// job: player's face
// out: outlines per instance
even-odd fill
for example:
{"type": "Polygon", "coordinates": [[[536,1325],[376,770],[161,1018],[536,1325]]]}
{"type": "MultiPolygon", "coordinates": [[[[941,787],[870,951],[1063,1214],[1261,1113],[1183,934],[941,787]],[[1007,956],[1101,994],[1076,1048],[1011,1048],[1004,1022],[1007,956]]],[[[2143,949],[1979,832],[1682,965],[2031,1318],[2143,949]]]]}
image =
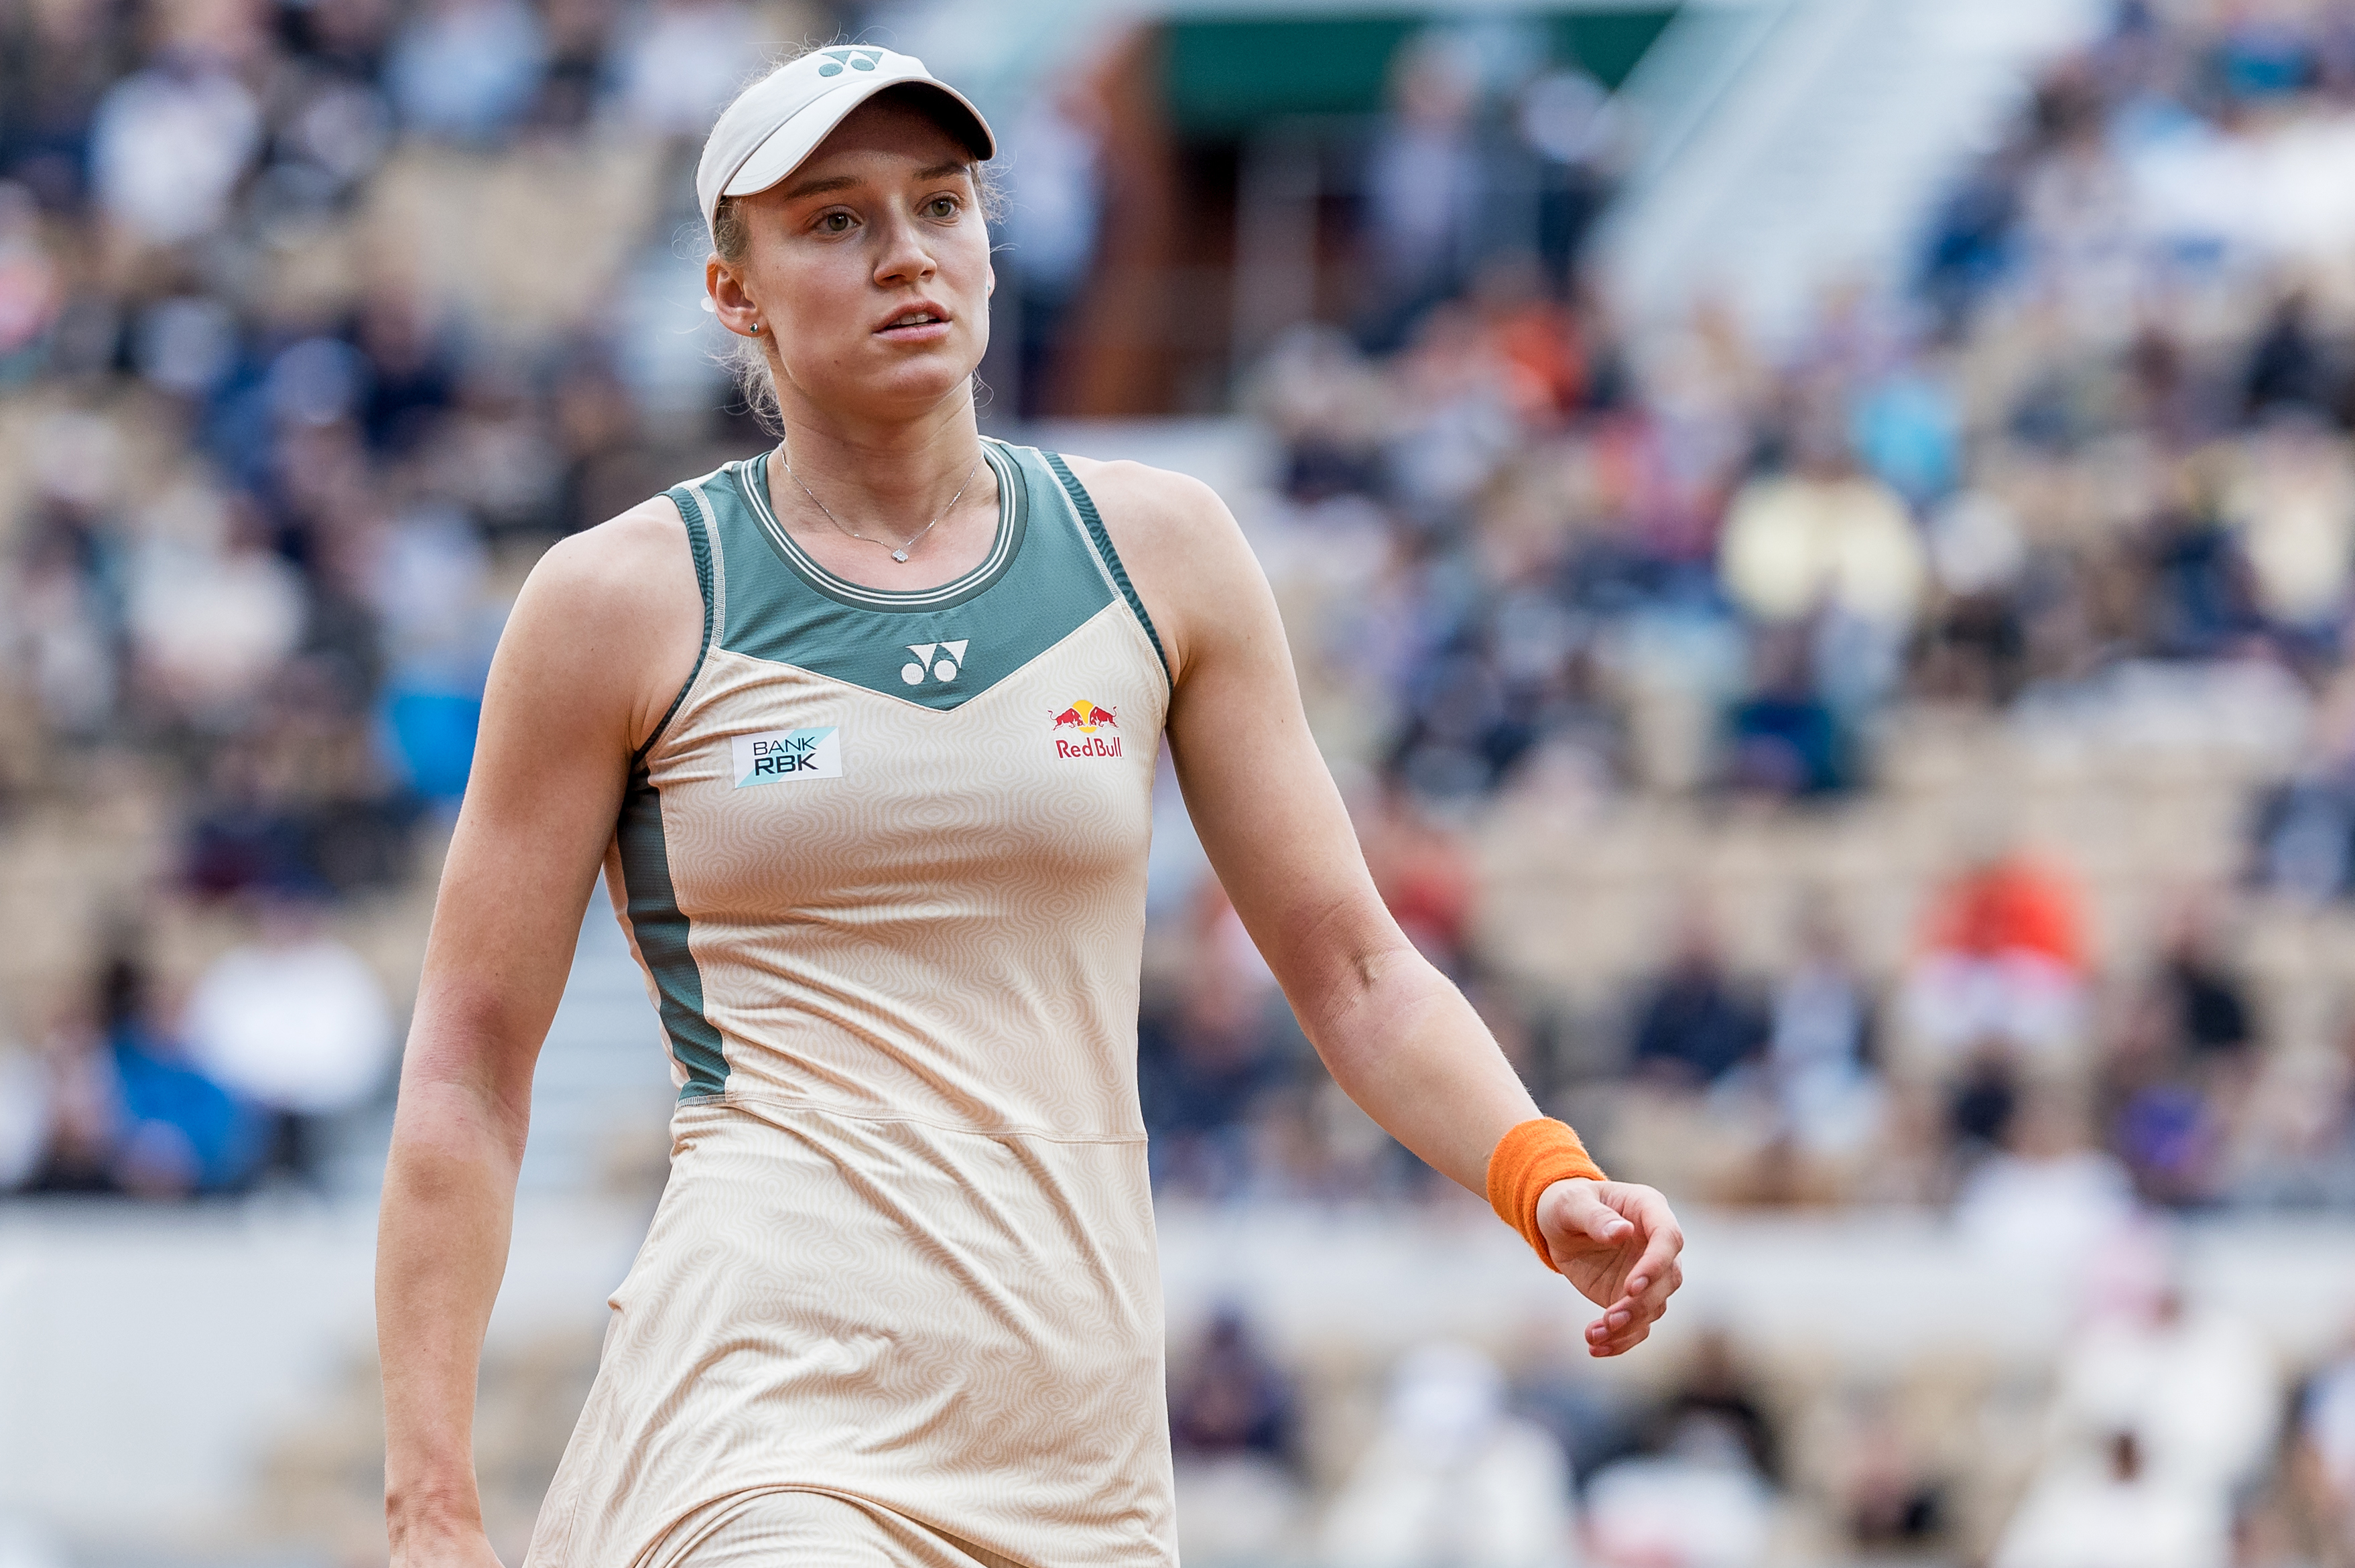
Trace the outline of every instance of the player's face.
{"type": "MultiPolygon", "coordinates": [[[[968,152],[920,111],[880,98],[856,109],[785,182],[741,201],[751,242],[741,264],[728,271],[774,347],[780,400],[803,401],[816,410],[887,419],[919,414],[948,397],[961,397],[988,343],[987,299],[992,282],[988,239],[968,152]]],[[[724,311],[730,303],[722,278],[713,291],[724,311]]]]}

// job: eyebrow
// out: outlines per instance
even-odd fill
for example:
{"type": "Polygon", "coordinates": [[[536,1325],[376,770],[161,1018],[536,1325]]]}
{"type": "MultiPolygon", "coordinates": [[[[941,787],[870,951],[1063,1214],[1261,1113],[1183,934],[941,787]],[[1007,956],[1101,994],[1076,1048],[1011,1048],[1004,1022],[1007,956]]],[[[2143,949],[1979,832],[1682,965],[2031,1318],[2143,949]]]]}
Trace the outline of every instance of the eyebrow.
{"type": "Polygon", "coordinates": [[[808,180],[789,187],[784,193],[783,199],[790,201],[809,196],[848,188],[859,183],[853,176],[841,176],[833,177],[808,180]]]}
{"type": "MultiPolygon", "coordinates": [[[[783,194],[783,200],[792,201],[813,196],[850,188],[863,183],[854,176],[839,176],[826,178],[813,179],[792,186],[783,194]]],[[[971,175],[972,165],[964,160],[950,160],[918,170],[914,177],[919,181],[927,181],[958,174],[971,175]]]]}

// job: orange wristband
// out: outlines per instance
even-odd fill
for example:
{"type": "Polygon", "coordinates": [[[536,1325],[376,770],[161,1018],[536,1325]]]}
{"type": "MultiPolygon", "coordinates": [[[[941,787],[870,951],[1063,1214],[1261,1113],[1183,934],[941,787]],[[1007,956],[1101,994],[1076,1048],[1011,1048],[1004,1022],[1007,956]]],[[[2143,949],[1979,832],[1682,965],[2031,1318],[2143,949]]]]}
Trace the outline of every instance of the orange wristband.
{"type": "Polygon", "coordinates": [[[1552,1183],[1567,1179],[1607,1179],[1590,1157],[1576,1132],[1566,1124],[1551,1118],[1535,1118],[1518,1124],[1507,1132],[1495,1147],[1487,1166],[1486,1192],[1498,1216],[1522,1234],[1550,1270],[1555,1266],[1537,1225],[1537,1208],[1540,1198],[1552,1183]]]}

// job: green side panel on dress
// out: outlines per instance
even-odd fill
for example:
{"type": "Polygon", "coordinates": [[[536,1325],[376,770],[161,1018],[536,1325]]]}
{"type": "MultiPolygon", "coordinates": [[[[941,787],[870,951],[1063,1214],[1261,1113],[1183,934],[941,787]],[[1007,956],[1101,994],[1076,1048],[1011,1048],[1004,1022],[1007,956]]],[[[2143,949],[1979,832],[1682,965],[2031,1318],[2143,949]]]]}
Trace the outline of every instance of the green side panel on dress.
{"type": "Polygon", "coordinates": [[[689,921],[679,906],[673,883],[664,831],[659,794],[643,767],[633,770],[616,830],[626,912],[639,952],[656,986],[659,1016],[676,1057],[687,1074],[679,1097],[686,1100],[715,1096],[724,1091],[728,1071],[719,1033],[706,1014],[702,978],[689,946],[689,921]]]}
{"type": "Polygon", "coordinates": [[[687,1073],[681,1100],[710,1097],[723,1092],[728,1071],[719,1034],[705,1013],[702,980],[689,946],[689,922],[677,901],[670,870],[659,795],[649,776],[645,759],[669,728],[701,668],[712,640],[715,598],[714,566],[715,531],[688,486],[677,486],[669,492],[685,523],[703,606],[703,634],[695,667],[654,731],[630,761],[630,776],[616,827],[625,912],[642,957],[655,983],[659,1016],[675,1056],[687,1073]]]}
{"type": "Polygon", "coordinates": [[[988,440],[984,453],[996,472],[1002,496],[1000,525],[990,553],[972,572],[934,589],[908,592],[869,589],[827,573],[803,551],[775,517],[765,483],[765,456],[728,464],[706,485],[729,588],[721,645],[744,656],[794,667],[940,710],[954,709],[1020,668],[1114,603],[1118,592],[1062,496],[1061,486],[1035,453],[988,440]]]}

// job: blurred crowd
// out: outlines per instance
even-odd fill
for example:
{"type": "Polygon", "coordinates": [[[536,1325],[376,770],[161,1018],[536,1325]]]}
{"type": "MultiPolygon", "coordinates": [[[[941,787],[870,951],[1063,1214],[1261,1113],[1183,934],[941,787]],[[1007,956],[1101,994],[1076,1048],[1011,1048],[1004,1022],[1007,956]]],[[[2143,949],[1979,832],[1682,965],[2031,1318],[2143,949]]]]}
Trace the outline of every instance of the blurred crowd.
{"type": "Polygon", "coordinates": [[[1892,1381],[1770,1362],[1721,1327],[1689,1335],[1645,1382],[1597,1379],[1559,1332],[1540,1326],[1497,1353],[1452,1340],[1423,1343],[1395,1360],[1370,1402],[1318,1400],[1317,1375],[1273,1355],[1232,1312],[1218,1315],[1178,1355],[1171,1405],[1187,1552],[1206,1560],[1424,1567],[1430,1564],[1716,1568],[1838,1561],[1985,1563],[1992,1568],[2313,1568],[2348,1561],[2350,1483],[2347,1406],[2355,1353],[2342,1347],[2303,1379],[2289,1379],[2264,1335],[2229,1311],[2194,1307],[2166,1272],[2129,1266],[2072,1331],[2051,1381],[2022,1387],[1987,1367],[1926,1363],[1892,1381]]]}
{"type": "Polygon", "coordinates": [[[0,1058],[0,1187],[170,1194],[232,1191],[316,1170],[319,1139],[298,1125],[383,1099],[394,1023],[383,985],[332,932],[336,912],[416,885],[465,782],[483,681],[508,599],[538,549],[762,439],[728,400],[689,288],[702,257],[672,241],[695,149],[717,108],[770,50],[833,24],[824,13],[730,0],[272,4],[265,0],[37,0],[0,7],[0,807],[30,832],[69,833],[50,806],[123,793],[164,802],[168,844],[125,876],[134,893],[88,920],[80,974],[10,973],[5,1028],[31,1049],[0,1058]],[[299,997],[350,1022],[299,1086],[303,1041],[233,1043],[273,1026],[232,1014],[293,1008],[299,997]],[[155,912],[166,907],[216,931],[203,963],[156,975],[155,912]],[[578,263],[544,276],[547,244],[578,263]]]}
{"type": "MultiPolygon", "coordinates": [[[[1280,440],[1284,474],[1261,520],[1280,588],[1309,606],[1294,623],[1314,718],[1345,765],[1375,876],[1416,943],[1466,986],[1541,1089],[1615,1084],[1632,1111],[1682,1101],[1764,1120],[1771,1154],[1726,1196],[1765,1201],[1827,1196],[2011,1209],[2061,1195],[2091,1223],[2136,1205],[2345,1204],[2355,1199],[2349,1051],[2280,1083],[2282,1032],[2241,950],[2252,912],[2340,907],[2355,887],[2355,668],[2346,657],[2355,567],[2355,12],[2341,6],[2128,4],[2094,44],[2057,63],[1933,216],[1917,275],[1891,293],[1834,288],[1795,341],[1761,345],[1721,307],[1641,335],[1624,330],[1599,291],[1514,249],[1483,253],[1476,226],[1407,259],[1371,204],[1359,318],[1294,331],[1252,370],[1242,398],[1280,440]],[[2235,695],[2160,714],[2195,747],[2260,739],[2282,767],[2242,800],[2234,873],[2178,892],[2125,955],[2094,941],[2093,900],[2068,846],[2026,840],[1991,798],[1983,820],[1954,832],[1897,964],[1859,957],[1850,911],[1796,889],[1778,972],[1746,972],[1700,898],[1658,933],[1654,972],[1575,1028],[1506,982],[1481,941],[1476,847],[1499,802],[1667,796],[1713,813],[1837,813],[1877,798],[1899,715],[2042,716],[2091,733],[2104,707],[2195,688],[2235,695]],[[1390,353],[1401,276],[1428,293],[1437,255],[1454,272],[1390,353]]],[[[1189,957],[1148,1002],[1145,1062],[1164,1181],[1203,1195],[1377,1190],[1415,1179],[1350,1122],[1210,887],[1186,912],[1189,957]]],[[[1449,65],[1437,42],[1402,60],[1393,121],[1373,144],[1475,142],[1481,100],[1428,87],[1449,65]]]]}
{"type": "MultiPolygon", "coordinates": [[[[1916,274],[1895,294],[1833,289],[1796,341],[1762,345],[1709,304],[1669,329],[1630,333],[1598,290],[1459,233],[1453,282],[1399,334],[1382,226],[1369,223],[1362,314],[1291,334],[1255,368],[1241,395],[1282,445],[1282,493],[1262,519],[1280,591],[1318,612],[1293,623],[1313,712],[1342,761],[1376,880],[1417,944],[1464,984],[1546,1103],[1593,1132],[1605,1166],[1735,1203],[1897,1203],[1945,1210],[1959,1236],[2070,1271],[2169,1211],[2338,1210],[2355,1204],[2355,1026],[2326,997],[2317,1040],[2296,1039],[2245,951],[2253,921],[2286,910],[2330,918],[2355,891],[2355,8],[2126,2],[2096,42],[2056,64],[1934,213],[1916,274]],[[1481,941],[1481,837],[1514,803],[1668,795],[1710,814],[1849,812],[1881,790],[1900,714],[2050,719],[2093,731],[2103,708],[2205,683],[2252,696],[2210,734],[2195,702],[2161,720],[2194,748],[2261,731],[2279,765],[2240,799],[2233,871],[2150,912],[2127,950],[2095,942],[2094,901],[2068,845],[2024,841],[1995,797],[1974,830],[1955,834],[1891,964],[1863,961],[1850,911],[1796,889],[1776,970],[1746,969],[1700,898],[1661,931],[1653,969],[1586,1019],[1568,1019],[1506,975],[1481,941]],[[1657,743],[1663,698],[1699,714],[1681,747],[1657,743]]],[[[1435,1345],[1399,1363],[1377,1433],[1305,1535],[1329,1562],[1568,1563],[1568,1538],[1605,1563],[1806,1562],[1840,1550],[1964,1551],[2002,1567],[2331,1563],[2355,1555],[2355,1486],[2341,1451],[2346,1359],[2285,1368],[2258,1332],[2159,1283],[2088,1307],[1989,1518],[1970,1520],[1970,1485],[2003,1465],[1951,1441],[1991,1407],[1965,1401],[1931,1420],[1888,1389],[1768,1392],[1721,1337],[1690,1358],[1686,1383],[1614,1408],[1588,1381],[1570,1406],[1547,1405],[1548,1365],[1435,1345]],[[1840,1539],[1794,1545],[1792,1508],[1840,1539]]],[[[1211,884],[1178,915],[1183,953],[1149,989],[1141,1061],[1160,1189],[1210,1203],[1398,1197],[1431,1182],[1333,1092],[1211,884]]],[[[1278,1519],[1313,1464],[1288,1422],[1305,1395],[1231,1321],[1213,1326],[1172,1396],[1185,1473],[1215,1517],[1278,1519]]],[[[1392,135],[1471,142],[1477,97],[1434,117],[1426,56],[1403,69],[1392,135]]]]}
{"type": "MultiPolygon", "coordinates": [[[[1241,506],[1285,601],[1313,717],[1341,772],[1378,885],[1414,942],[1462,984],[1534,1086],[1631,1175],[1677,1168],[1662,1149],[1739,1150],[1678,1192],[1751,1204],[1906,1204],[2057,1259],[2114,1244],[2154,1212],[2355,1206],[2355,1040],[2340,1020],[2287,1072],[2284,1022],[2241,942],[2253,911],[2339,909],[2355,890],[2355,7],[2125,0],[2097,42],[2060,62],[1942,201],[1902,288],[1832,290],[1796,340],[1759,344],[1725,308],[1635,331],[1577,258],[1621,134],[1590,80],[1428,33],[1401,51],[1348,220],[1360,297],[1237,370],[1237,398],[1282,453],[1272,491],[1241,506]],[[1693,813],[1822,818],[1878,799],[1904,714],[2084,714],[2153,669],[2242,682],[2291,760],[2243,800],[2236,876],[2185,895],[2120,965],[2067,851],[1992,827],[1951,849],[1892,965],[1864,957],[1853,911],[1802,895],[1772,973],[1738,960],[1707,900],[1683,905],[1634,983],[1582,1012],[1529,994],[1483,944],[1480,834],[1516,801],[1675,801],[1693,813]],[[1540,170],[1535,224],[1498,239],[1471,193],[1505,142],[1540,170]]],[[[545,543],[768,439],[729,396],[695,297],[701,255],[686,175],[709,119],[765,49],[832,30],[825,7],[726,0],[0,0],[0,830],[111,791],[165,801],[166,848],[62,978],[0,966],[0,1189],[176,1198],[320,1181],[325,1134],[389,1093],[400,992],[337,932],[349,911],[421,883],[465,780],[487,657],[517,582],[545,543]],[[162,903],[217,923],[201,963],[164,963],[146,919],[162,903]]],[[[1171,1422],[1205,1562],[1278,1541],[1337,1565],[1560,1563],[1748,1564],[1789,1543],[1795,1498],[1846,1542],[1900,1551],[1960,1539],[1977,1472],[1930,1392],[1790,1391],[1720,1334],[1644,1392],[1575,1376],[1574,1348],[1427,1345],[1398,1363],[1357,1442],[1333,1447],[1306,1374],[1230,1314],[1176,1356],[1171,1422]]],[[[2025,1503],[1980,1531],[1998,1568],[2269,1568],[2355,1552],[2355,1359],[2279,1368],[2253,1332],[2156,1281],[2090,1313],[2037,1422],[2025,1503]]],[[[1213,880],[1156,880],[1139,1068],[1156,1187],[1178,1203],[1416,1201],[1435,1181],[1332,1087],[1213,880]]],[[[1089,124],[1047,114],[1008,138],[1021,357],[1048,357],[1099,239],[1089,124]]]]}

